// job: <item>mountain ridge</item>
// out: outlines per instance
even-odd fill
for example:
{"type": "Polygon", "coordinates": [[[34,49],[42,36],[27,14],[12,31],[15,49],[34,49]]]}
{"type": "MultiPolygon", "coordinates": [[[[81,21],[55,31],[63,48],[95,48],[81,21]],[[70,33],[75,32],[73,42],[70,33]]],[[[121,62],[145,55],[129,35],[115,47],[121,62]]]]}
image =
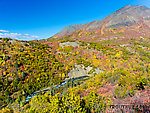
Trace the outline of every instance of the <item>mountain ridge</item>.
{"type": "Polygon", "coordinates": [[[149,19],[150,13],[150,9],[147,7],[143,5],[135,5],[137,6],[126,5],[126,6],[121,8],[117,10],[113,13],[110,15],[99,21],[95,21],[85,24],[70,25],[70,26],[64,28],[64,29],[57,33],[53,36],[52,37],[62,36],[66,34],[72,33],[77,30],[81,30],[85,29],[86,31],[94,29],[101,28],[103,24],[106,28],[108,28],[122,26],[131,26],[131,25],[139,23],[141,20],[144,21],[146,20],[144,19],[148,19],[149,21],[150,17],[149,19]]]}

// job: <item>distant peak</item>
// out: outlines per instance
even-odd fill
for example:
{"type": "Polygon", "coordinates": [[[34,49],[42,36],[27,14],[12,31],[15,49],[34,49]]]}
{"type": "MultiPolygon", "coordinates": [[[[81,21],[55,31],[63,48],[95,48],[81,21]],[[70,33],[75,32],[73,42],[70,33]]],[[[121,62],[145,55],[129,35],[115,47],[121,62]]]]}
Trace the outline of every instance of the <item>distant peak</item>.
{"type": "Polygon", "coordinates": [[[85,24],[83,24],[71,25],[65,28],[53,36],[64,36],[65,34],[69,35],[67,34],[72,33],[75,31],[82,30],[87,30],[91,31],[99,28],[102,28],[103,24],[104,26],[105,24],[106,28],[122,26],[128,26],[137,24],[138,22],[142,22],[146,20],[147,18],[149,21],[150,13],[150,9],[143,5],[136,5],[130,6],[132,5],[127,5],[117,10],[113,13],[102,20],[100,21],[95,21],[85,24]]]}

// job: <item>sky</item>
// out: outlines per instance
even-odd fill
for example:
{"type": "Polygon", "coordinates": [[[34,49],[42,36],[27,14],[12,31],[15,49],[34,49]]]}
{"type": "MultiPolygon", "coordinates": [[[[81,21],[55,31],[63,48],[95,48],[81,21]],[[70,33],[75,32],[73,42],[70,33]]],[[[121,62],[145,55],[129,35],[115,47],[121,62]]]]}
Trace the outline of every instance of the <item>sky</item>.
{"type": "Polygon", "coordinates": [[[120,8],[125,6],[128,5],[134,6],[135,5],[144,5],[150,8],[150,0],[0,0],[0,37],[6,37],[14,39],[23,40],[45,39],[50,37],[52,36],[64,28],[70,25],[83,24],[88,23],[93,21],[97,21],[101,20],[107,16],[111,14],[120,8]]]}

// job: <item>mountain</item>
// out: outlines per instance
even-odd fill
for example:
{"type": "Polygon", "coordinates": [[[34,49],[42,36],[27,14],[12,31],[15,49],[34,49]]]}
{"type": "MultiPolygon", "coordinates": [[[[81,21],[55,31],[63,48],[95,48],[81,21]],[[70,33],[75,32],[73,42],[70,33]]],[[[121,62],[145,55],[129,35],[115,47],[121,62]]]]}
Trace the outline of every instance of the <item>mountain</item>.
{"type": "Polygon", "coordinates": [[[70,33],[80,28],[82,28],[82,24],[77,24],[79,25],[71,25],[65,28],[61,31],[54,35],[55,36],[64,35],[62,34],[70,33]]]}
{"type": "Polygon", "coordinates": [[[115,110],[125,112],[135,112],[140,111],[144,113],[149,110],[150,101],[149,97],[150,91],[150,29],[149,8],[142,6],[133,6],[127,5],[100,21],[95,21],[87,24],[77,25],[72,25],[65,28],[54,36],[48,39],[43,39],[39,41],[36,40],[32,41],[21,41],[8,38],[0,38],[0,113],[14,113],[18,112],[27,113],[39,113],[70,112],[74,113],[79,112],[85,113],[110,112],[110,111],[115,112],[115,110]],[[116,107],[122,105],[128,107],[131,105],[133,108],[128,110],[116,107]],[[137,105],[143,107],[137,110],[137,105]],[[114,108],[110,106],[115,105],[114,108]]]}
{"type": "Polygon", "coordinates": [[[77,30],[83,30],[83,29],[87,31],[99,28],[102,28],[102,26],[106,28],[116,27],[121,26],[129,26],[133,25],[137,24],[135,25],[142,25],[140,24],[148,25],[149,27],[150,23],[149,25],[150,15],[150,9],[147,7],[142,5],[130,6],[132,5],[128,5],[116,11],[112,14],[108,16],[102,20],[100,21],[96,21],[89,23],[85,24],[71,25],[65,28],[61,31],[54,35],[54,37],[58,36],[62,36],[66,34],[72,33],[77,30]]]}

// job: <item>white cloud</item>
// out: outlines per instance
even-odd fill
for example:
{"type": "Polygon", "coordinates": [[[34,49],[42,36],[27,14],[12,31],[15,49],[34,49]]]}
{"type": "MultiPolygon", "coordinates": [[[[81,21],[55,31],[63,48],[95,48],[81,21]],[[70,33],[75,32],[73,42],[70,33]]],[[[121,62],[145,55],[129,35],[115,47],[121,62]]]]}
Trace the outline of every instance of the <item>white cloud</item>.
{"type": "Polygon", "coordinates": [[[10,31],[4,30],[0,30],[0,32],[8,32],[10,31]]]}
{"type": "Polygon", "coordinates": [[[39,36],[32,36],[28,34],[24,34],[14,33],[0,33],[0,38],[10,38],[20,40],[34,40],[39,38],[39,36]]]}
{"type": "Polygon", "coordinates": [[[23,34],[26,35],[30,35],[28,34],[23,34]]]}

